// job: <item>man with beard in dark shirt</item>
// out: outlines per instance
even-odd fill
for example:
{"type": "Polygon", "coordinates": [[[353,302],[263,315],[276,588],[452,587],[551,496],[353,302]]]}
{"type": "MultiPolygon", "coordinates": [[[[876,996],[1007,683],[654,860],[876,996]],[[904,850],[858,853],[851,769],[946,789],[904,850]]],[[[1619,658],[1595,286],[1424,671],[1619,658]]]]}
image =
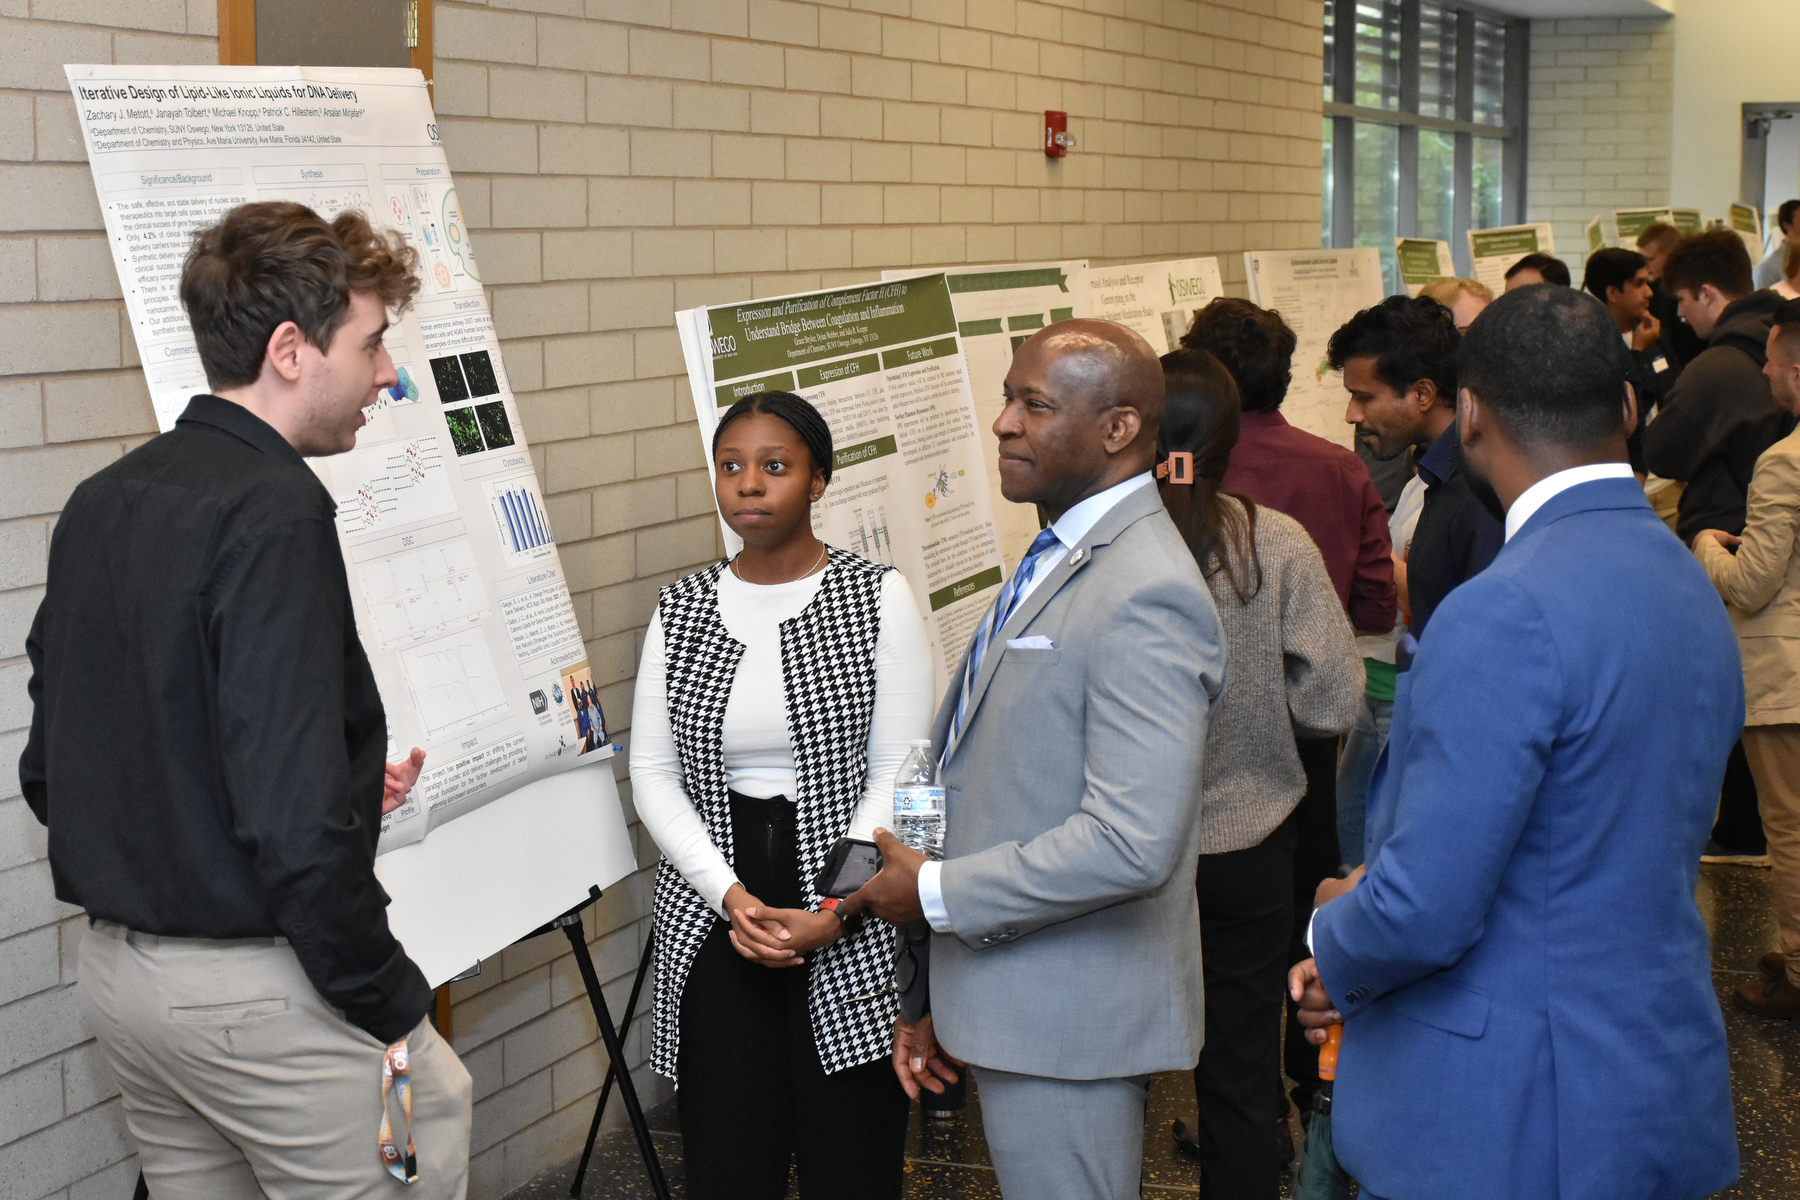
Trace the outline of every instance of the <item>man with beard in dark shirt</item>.
{"type": "Polygon", "coordinates": [[[427,1019],[433,991],[390,931],[373,864],[382,814],[405,800],[425,755],[383,769],[388,734],[382,704],[356,632],[331,496],[302,459],[349,451],[378,390],[398,379],[383,343],[389,309],[405,307],[417,290],[415,253],[350,209],[329,224],[297,203],[244,204],[195,236],[180,287],[212,394],[194,396],[175,427],[79,485],[61,515],[52,542],[46,593],[28,639],[34,719],[19,769],[26,801],[47,827],[55,895],[87,910],[91,925],[79,946],[82,1012],[118,1080],[151,1194],[161,1197],[267,1195],[321,1200],[389,1196],[412,1174],[410,1196],[460,1200],[467,1186],[471,1077],[427,1019]],[[384,1120],[384,1072],[410,1076],[410,1122],[389,1135],[384,1120]],[[93,717],[96,689],[138,717],[97,737],[93,717]]]}
{"type": "Polygon", "coordinates": [[[1437,606],[1451,590],[1490,564],[1504,539],[1492,492],[1463,469],[1455,417],[1457,334],[1450,311],[1434,300],[1394,296],[1358,314],[1332,335],[1327,352],[1332,368],[1343,371],[1349,398],[1345,420],[1358,424],[1365,445],[1377,458],[1392,459],[1412,448],[1418,456],[1419,479],[1425,488],[1423,506],[1408,555],[1406,581],[1409,596],[1408,645],[1417,644],[1437,606]]]}

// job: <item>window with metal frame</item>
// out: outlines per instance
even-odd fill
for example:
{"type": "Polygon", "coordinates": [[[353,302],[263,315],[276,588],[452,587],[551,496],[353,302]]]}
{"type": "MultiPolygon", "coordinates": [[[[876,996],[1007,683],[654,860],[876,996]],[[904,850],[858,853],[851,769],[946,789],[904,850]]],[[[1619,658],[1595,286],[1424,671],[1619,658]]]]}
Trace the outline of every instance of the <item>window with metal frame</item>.
{"type": "Polygon", "coordinates": [[[1467,5],[1417,0],[1325,0],[1321,246],[1330,247],[1374,246],[1380,249],[1388,291],[1400,291],[1393,247],[1396,236],[1441,239],[1449,242],[1459,273],[1468,274],[1467,230],[1523,222],[1529,22],[1491,14],[1467,5]]]}

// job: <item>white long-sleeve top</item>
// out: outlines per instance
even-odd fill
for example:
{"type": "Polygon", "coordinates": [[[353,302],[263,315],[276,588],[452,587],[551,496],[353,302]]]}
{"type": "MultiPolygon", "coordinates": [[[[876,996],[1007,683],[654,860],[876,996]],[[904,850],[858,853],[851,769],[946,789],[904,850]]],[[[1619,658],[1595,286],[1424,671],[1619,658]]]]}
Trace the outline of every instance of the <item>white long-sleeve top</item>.
{"type": "MultiPolygon", "coordinates": [[[[745,583],[728,569],[718,579],[718,608],[727,633],[744,646],[723,717],[722,745],[725,779],[728,787],[746,796],[796,798],[796,776],[782,668],[779,624],[798,616],[819,592],[824,572],[785,584],[763,585],[745,583]]],[[[658,613],[648,627],[636,682],[631,735],[630,772],[636,811],[667,859],[715,912],[724,917],[724,895],[739,880],[685,791],[667,705],[665,641],[658,613]]],[[[863,796],[846,836],[870,841],[875,827],[892,825],[892,786],[912,740],[928,737],[934,698],[928,640],[910,587],[898,571],[883,576],[879,605],[879,630],[875,650],[876,689],[863,796]]]]}

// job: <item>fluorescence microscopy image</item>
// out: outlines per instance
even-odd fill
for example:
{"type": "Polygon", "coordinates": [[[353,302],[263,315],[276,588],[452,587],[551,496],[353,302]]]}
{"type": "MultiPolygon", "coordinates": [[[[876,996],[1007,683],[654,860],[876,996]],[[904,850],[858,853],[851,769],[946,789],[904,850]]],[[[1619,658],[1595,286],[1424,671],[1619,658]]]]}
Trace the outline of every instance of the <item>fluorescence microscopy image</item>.
{"type": "Polygon", "coordinates": [[[470,395],[476,398],[498,394],[501,388],[488,350],[481,350],[460,355],[460,360],[469,388],[470,395]]]}
{"type": "Polygon", "coordinates": [[[470,399],[470,393],[457,357],[447,356],[430,359],[430,365],[441,403],[447,404],[470,399]]]}
{"type": "Polygon", "coordinates": [[[473,409],[464,408],[445,412],[444,416],[448,425],[455,452],[459,457],[480,453],[485,449],[481,433],[473,409]]]}
{"type": "Polygon", "coordinates": [[[487,449],[492,450],[513,445],[515,440],[503,403],[492,402],[476,406],[474,411],[487,449]]]}

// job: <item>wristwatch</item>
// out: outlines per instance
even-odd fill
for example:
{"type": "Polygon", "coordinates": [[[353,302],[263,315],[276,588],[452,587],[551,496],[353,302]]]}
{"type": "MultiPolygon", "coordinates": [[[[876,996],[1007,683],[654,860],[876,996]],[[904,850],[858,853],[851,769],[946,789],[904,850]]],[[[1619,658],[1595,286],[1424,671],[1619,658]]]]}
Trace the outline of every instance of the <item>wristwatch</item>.
{"type": "Polygon", "coordinates": [[[843,899],[838,897],[826,897],[820,901],[819,909],[823,912],[830,912],[840,920],[843,934],[846,938],[854,936],[862,927],[866,914],[860,911],[851,917],[845,917],[841,910],[843,899]]]}

